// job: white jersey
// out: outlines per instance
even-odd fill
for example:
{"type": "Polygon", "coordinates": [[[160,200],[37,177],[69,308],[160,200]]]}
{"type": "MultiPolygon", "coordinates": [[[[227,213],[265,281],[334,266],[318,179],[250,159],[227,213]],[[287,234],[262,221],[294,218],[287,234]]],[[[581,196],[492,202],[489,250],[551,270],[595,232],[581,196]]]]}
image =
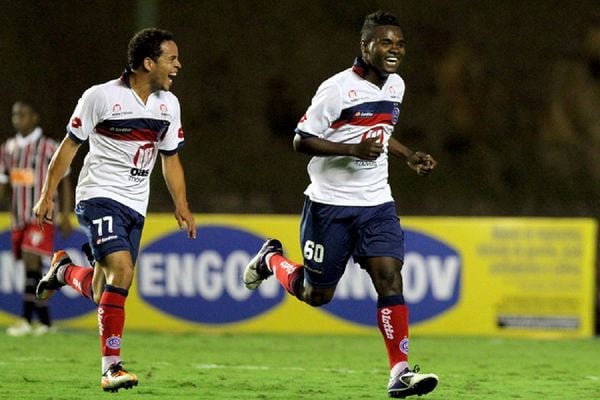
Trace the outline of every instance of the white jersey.
{"type": "Polygon", "coordinates": [[[76,107],[67,129],[70,137],[79,143],[89,140],[89,151],[85,158],[76,189],[76,202],[99,197],[110,198],[132,209],[145,216],[149,199],[150,175],[159,153],[174,155],[183,144],[184,139],[180,118],[180,106],[178,100],[172,93],[165,91],[152,92],[145,105],[137,94],[128,86],[127,75],[122,77],[90,88],[81,97],[76,107]]]}
{"type": "Polygon", "coordinates": [[[304,193],[313,201],[326,204],[349,206],[371,206],[393,201],[388,180],[388,143],[398,119],[405,88],[403,79],[397,74],[389,75],[382,89],[363,78],[367,67],[359,57],[352,68],[343,71],[324,81],[318,89],[309,108],[298,124],[296,132],[305,137],[314,136],[338,143],[359,143],[368,138],[377,137],[384,146],[384,152],[373,162],[349,156],[314,156],[307,165],[311,183],[304,193]]]}

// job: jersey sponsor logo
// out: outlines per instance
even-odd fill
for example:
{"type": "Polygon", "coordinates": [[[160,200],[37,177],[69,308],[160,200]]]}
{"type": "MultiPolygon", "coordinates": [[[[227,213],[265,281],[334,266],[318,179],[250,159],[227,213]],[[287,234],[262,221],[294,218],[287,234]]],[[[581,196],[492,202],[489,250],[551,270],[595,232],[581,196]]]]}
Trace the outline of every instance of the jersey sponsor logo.
{"type": "MultiPolygon", "coordinates": [[[[0,310],[17,316],[21,315],[23,290],[25,282],[25,274],[22,261],[16,262],[13,258],[10,246],[10,231],[0,231],[0,310]]],[[[78,317],[95,311],[96,307],[93,302],[82,296],[69,286],[65,286],[54,294],[50,306],[50,310],[54,320],[63,320],[78,317]]],[[[59,232],[55,232],[55,249],[65,249],[75,264],[82,266],[90,266],[80,249],[81,245],[88,240],[81,231],[75,230],[65,239],[59,232]]],[[[43,257],[44,274],[49,267],[50,257],[43,257]]]]}
{"type": "Polygon", "coordinates": [[[135,182],[141,182],[145,180],[150,174],[150,169],[152,165],[155,155],[156,151],[155,147],[153,143],[148,143],[139,147],[134,156],[133,160],[135,167],[130,169],[130,173],[129,180],[135,182]]]}
{"type": "Polygon", "coordinates": [[[346,125],[369,127],[379,125],[393,125],[393,111],[395,107],[398,107],[398,103],[390,101],[379,101],[363,102],[343,109],[340,114],[339,118],[335,121],[331,123],[331,128],[336,129],[346,125]]]}
{"type": "Polygon", "coordinates": [[[29,187],[33,186],[35,179],[34,174],[34,170],[30,168],[12,168],[10,171],[10,181],[12,186],[16,186],[29,187]]]}
{"type": "Polygon", "coordinates": [[[246,288],[241,278],[245,267],[262,245],[265,239],[243,230],[227,226],[202,226],[198,230],[198,241],[186,241],[181,232],[175,232],[160,238],[145,247],[138,260],[136,273],[138,290],[142,300],[168,314],[185,320],[207,324],[218,324],[238,322],[255,317],[274,307],[284,299],[284,291],[275,278],[263,282],[257,290],[251,291],[246,288]]]}
{"type": "Polygon", "coordinates": [[[167,105],[163,103],[162,105],[161,103],[159,107],[161,116],[165,117],[169,117],[170,115],[167,105]]]}
{"type": "Polygon", "coordinates": [[[116,103],[115,105],[114,103],[112,110],[112,114],[110,114],[114,117],[133,114],[133,112],[131,111],[124,111],[123,112],[122,107],[120,104],[116,103]]]}
{"type": "Polygon", "coordinates": [[[82,126],[82,122],[80,118],[78,117],[74,117],[71,122],[71,127],[75,129],[79,128],[82,126]]]}
{"type": "MultiPolygon", "coordinates": [[[[461,287],[461,270],[462,264],[460,256],[455,249],[435,238],[419,232],[405,229],[405,245],[406,251],[404,265],[402,270],[405,302],[410,306],[410,323],[417,323],[429,320],[451,309],[458,303],[461,287]]],[[[377,298],[377,294],[368,275],[357,265],[350,261],[342,278],[337,287],[334,299],[328,304],[323,306],[323,310],[352,322],[365,325],[376,325],[375,313],[377,298]]]]}
{"type": "Polygon", "coordinates": [[[178,133],[178,137],[179,139],[183,139],[184,137],[184,132],[183,128],[179,128],[178,133]]]}
{"type": "Polygon", "coordinates": [[[394,338],[394,331],[393,326],[391,323],[392,316],[392,311],[391,309],[386,307],[387,308],[383,308],[380,312],[381,316],[381,321],[384,333],[387,339],[393,340],[394,338]]]}

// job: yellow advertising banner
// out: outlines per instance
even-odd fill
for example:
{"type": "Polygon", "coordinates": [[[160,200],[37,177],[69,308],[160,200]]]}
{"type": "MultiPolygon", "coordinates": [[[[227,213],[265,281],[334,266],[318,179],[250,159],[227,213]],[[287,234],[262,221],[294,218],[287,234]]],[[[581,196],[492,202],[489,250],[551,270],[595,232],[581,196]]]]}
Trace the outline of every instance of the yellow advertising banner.
{"type": "MultiPolygon", "coordinates": [[[[597,224],[593,219],[405,217],[401,219],[405,234],[404,297],[410,308],[411,333],[427,335],[495,335],[541,337],[588,337],[594,334],[595,261],[597,224]]],[[[138,330],[232,332],[366,333],[376,329],[376,294],[365,271],[350,261],[331,303],[319,308],[312,308],[287,294],[274,278],[268,279],[255,291],[246,290],[241,279],[244,267],[268,237],[277,237],[284,245],[285,256],[297,262],[302,261],[299,239],[299,215],[198,215],[198,239],[190,240],[177,226],[173,216],[164,214],[150,214],[147,219],[136,269],[136,276],[127,301],[127,328],[138,330]]],[[[21,265],[13,260],[10,250],[10,226],[7,214],[0,214],[0,325],[9,325],[20,313],[20,301],[24,277],[21,265]]],[[[93,329],[96,325],[95,306],[66,286],[50,300],[51,313],[59,327],[93,329]]],[[[57,247],[66,248],[75,264],[89,265],[80,248],[86,237],[79,230],[67,238],[58,238],[57,247]]]]}

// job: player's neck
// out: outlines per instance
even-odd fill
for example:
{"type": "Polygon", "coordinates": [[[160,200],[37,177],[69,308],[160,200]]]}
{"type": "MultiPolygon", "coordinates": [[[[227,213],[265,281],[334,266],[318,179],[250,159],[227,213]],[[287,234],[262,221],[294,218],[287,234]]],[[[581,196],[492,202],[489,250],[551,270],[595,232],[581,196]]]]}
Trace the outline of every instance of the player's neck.
{"type": "Polygon", "coordinates": [[[131,89],[135,92],[144,104],[146,104],[148,99],[152,92],[151,86],[149,81],[136,73],[132,73],[130,77],[130,81],[129,81],[131,89]]]}

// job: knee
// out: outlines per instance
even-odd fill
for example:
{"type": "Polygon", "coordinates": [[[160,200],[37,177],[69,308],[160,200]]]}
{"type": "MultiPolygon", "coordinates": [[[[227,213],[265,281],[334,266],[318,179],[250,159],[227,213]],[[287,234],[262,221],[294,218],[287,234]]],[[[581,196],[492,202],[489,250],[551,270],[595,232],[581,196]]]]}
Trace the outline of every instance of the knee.
{"type": "Polygon", "coordinates": [[[399,295],[403,293],[403,283],[401,273],[392,273],[382,276],[374,276],[373,283],[379,296],[386,296],[399,295]]]}
{"type": "Polygon", "coordinates": [[[315,307],[319,307],[323,305],[327,304],[332,300],[333,294],[334,293],[324,293],[321,292],[317,293],[312,293],[308,296],[306,297],[304,301],[311,306],[315,307]]]}

